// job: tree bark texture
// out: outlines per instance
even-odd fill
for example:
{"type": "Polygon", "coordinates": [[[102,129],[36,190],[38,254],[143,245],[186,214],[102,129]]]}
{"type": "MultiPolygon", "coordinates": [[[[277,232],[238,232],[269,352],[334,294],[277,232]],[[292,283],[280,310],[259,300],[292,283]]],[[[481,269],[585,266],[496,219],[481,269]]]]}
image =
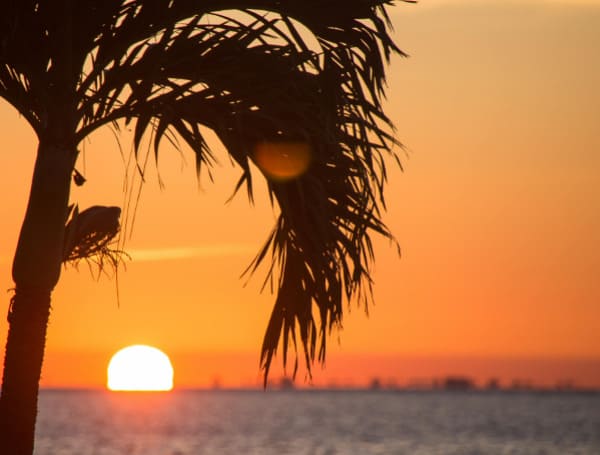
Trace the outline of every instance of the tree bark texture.
{"type": "Polygon", "coordinates": [[[12,297],[8,315],[9,329],[5,354],[2,389],[0,400],[0,455],[29,455],[33,454],[39,383],[44,353],[47,325],[50,312],[50,296],[60,276],[65,223],[67,215],[71,178],[77,154],[76,148],[41,143],[38,149],[29,200],[13,263],[13,277],[15,284],[15,293],[12,297]]]}
{"type": "Polygon", "coordinates": [[[9,314],[9,331],[6,345],[2,391],[2,397],[0,401],[0,455],[29,455],[33,453],[38,391],[45,344],[46,330],[50,308],[50,293],[22,291],[17,289],[12,299],[9,314]]]}

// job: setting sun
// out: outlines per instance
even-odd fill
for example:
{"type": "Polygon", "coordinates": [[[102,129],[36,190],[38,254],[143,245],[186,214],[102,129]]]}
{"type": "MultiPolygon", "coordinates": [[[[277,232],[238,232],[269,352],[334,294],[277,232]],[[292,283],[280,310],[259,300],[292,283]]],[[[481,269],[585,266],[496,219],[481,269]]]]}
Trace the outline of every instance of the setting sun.
{"type": "Polygon", "coordinates": [[[170,391],[173,387],[173,368],[167,355],[158,349],[153,347],[142,345],[134,345],[122,349],[113,355],[109,363],[107,373],[107,386],[109,390],[116,391],[170,391]]]}

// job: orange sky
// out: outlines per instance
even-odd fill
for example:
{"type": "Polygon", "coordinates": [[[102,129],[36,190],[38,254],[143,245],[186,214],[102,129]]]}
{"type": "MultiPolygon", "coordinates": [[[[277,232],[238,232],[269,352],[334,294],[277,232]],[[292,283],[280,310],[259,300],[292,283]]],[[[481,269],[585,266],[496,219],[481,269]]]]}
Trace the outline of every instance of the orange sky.
{"type": "MultiPolygon", "coordinates": [[[[600,136],[598,129],[600,109],[600,2],[533,0],[512,3],[490,1],[432,2],[396,7],[392,12],[398,44],[412,56],[407,60],[395,59],[389,71],[388,111],[398,127],[398,136],[409,149],[404,172],[391,171],[387,195],[389,210],[386,219],[402,245],[402,260],[383,242],[377,243],[375,303],[368,320],[357,307],[346,315],[343,333],[331,340],[328,369],[315,371],[315,383],[362,383],[375,375],[405,383],[417,378],[461,373],[477,377],[528,378],[547,383],[571,378],[580,384],[600,386],[600,136]]],[[[192,158],[163,149],[159,171],[167,189],[160,191],[152,164],[137,212],[133,235],[125,246],[135,259],[119,274],[120,306],[116,302],[115,279],[94,280],[85,268],[65,270],[54,297],[43,377],[44,386],[102,385],[109,356],[126,344],[145,343],[159,347],[172,356],[180,386],[208,385],[218,379],[224,385],[255,384],[258,380],[258,352],[273,296],[259,293],[261,273],[245,287],[239,276],[263,242],[275,217],[264,197],[250,208],[243,194],[225,205],[239,173],[223,155],[212,185],[205,174],[198,191],[192,158]]],[[[26,123],[5,103],[0,101],[0,191],[5,195],[0,206],[0,288],[11,288],[10,265],[30,183],[36,141],[26,123]]],[[[92,137],[78,166],[89,182],[72,193],[82,208],[92,204],[122,205],[125,168],[110,131],[92,137]]],[[[4,317],[0,318],[0,339],[5,340],[7,327],[4,317]]]]}

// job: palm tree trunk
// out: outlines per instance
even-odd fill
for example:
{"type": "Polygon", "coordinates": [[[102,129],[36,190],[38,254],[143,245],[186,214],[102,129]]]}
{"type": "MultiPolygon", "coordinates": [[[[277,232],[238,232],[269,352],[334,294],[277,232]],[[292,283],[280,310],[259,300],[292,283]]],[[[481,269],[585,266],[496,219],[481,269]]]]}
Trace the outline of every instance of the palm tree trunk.
{"type": "Polygon", "coordinates": [[[13,263],[13,277],[15,284],[15,291],[9,310],[9,330],[5,353],[2,392],[0,398],[0,453],[15,455],[32,455],[33,451],[39,382],[44,353],[47,323],[50,311],[50,295],[60,276],[63,245],[64,229],[67,213],[71,177],[77,153],[74,147],[58,146],[41,142],[38,149],[29,200],[13,263]]]}
{"type": "Polygon", "coordinates": [[[11,308],[9,316],[9,332],[6,346],[2,392],[0,403],[0,454],[32,455],[33,451],[39,382],[44,351],[46,330],[50,307],[50,293],[35,294],[17,290],[11,301],[11,308]]]}

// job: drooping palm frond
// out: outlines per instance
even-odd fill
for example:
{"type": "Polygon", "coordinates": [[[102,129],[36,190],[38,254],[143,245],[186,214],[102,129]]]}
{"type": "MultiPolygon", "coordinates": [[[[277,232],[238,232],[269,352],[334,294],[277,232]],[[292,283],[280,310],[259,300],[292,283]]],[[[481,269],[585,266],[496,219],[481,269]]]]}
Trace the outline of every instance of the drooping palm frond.
{"type": "Polygon", "coordinates": [[[134,146],[137,151],[146,130],[152,129],[156,154],[163,139],[176,132],[195,152],[198,169],[212,164],[212,153],[201,131],[201,125],[213,130],[243,171],[238,188],[245,184],[252,197],[251,162],[261,166],[256,154],[262,143],[284,150],[287,144],[300,144],[309,156],[305,172],[290,179],[273,179],[263,166],[271,195],[280,210],[280,218],[264,247],[249,268],[250,273],[265,259],[271,259],[269,278],[277,282],[277,296],[262,348],[261,364],[267,375],[278,346],[282,346],[285,365],[289,345],[303,349],[308,369],[315,358],[324,361],[328,331],[342,323],[343,303],[357,298],[366,303],[370,293],[369,265],[373,257],[371,233],[392,237],[380,217],[386,173],[384,159],[395,143],[391,123],[381,107],[385,83],[385,65],[392,52],[401,53],[389,36],[389,21],[384,7],[392,2],[384,0],[181,0],[159,1],[129,0],[63,0],[52,2],[10,1],[0,29],[0,94],[20,110],[42,139],[48,123],[59,119],[74,126],[74,145],[100,126],[123,119],[134,124],[134,146]],[[29,28],[11,25],[30,21],[29,28]]]}

